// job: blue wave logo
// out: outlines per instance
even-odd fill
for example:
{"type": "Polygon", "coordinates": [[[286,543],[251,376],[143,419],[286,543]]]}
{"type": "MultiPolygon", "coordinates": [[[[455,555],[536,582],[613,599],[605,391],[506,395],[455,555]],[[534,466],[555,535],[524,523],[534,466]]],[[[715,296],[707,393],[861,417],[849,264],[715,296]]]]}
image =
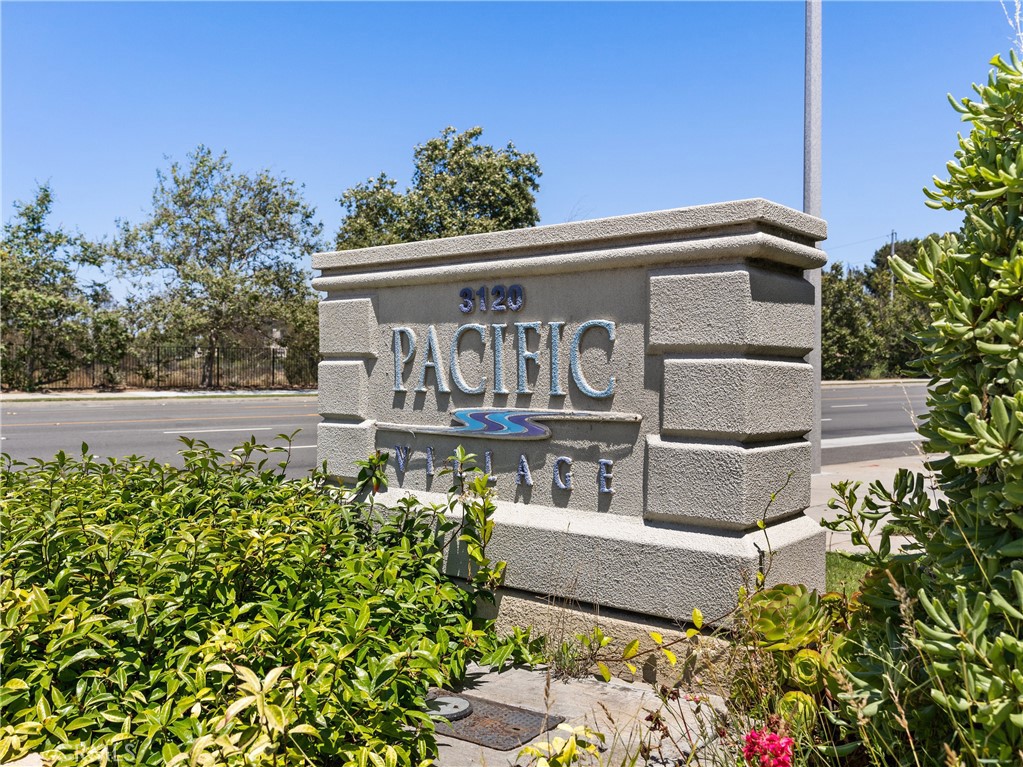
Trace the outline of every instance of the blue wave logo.
{"type": "Polygon", "coordinates": [[[643,418],[638,414],[590,411],[528,410],[490,408],[463,408],[452,411],[451,416],[459,424],[445,427],[415,427],[401,424],[377,423],[378,429],[502,440],[543,440],[551,437],[552,430],[538,421],[559,421],[639,422],[643,418]]]}

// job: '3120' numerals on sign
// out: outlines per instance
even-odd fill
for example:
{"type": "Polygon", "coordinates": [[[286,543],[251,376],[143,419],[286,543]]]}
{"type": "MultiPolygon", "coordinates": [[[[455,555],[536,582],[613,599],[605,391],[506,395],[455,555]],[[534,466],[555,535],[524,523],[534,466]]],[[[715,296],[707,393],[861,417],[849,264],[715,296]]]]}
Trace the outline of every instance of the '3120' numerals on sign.
{"type": "Polygon", "coordinates": [[[503,312],[507,310],[515,312],[519,311],[524,305],[524,289],[521,285],[515,284],[507,287],[501,284],[492,286],[489,290],[485,285],[477,289],[466,287],[460,290],[459,295],[461,301],[458,306],[461,313],[468,314],[477,310],[481,312],[503,312]],[[488,296],[490,300],[488,308],[488,296]]]}

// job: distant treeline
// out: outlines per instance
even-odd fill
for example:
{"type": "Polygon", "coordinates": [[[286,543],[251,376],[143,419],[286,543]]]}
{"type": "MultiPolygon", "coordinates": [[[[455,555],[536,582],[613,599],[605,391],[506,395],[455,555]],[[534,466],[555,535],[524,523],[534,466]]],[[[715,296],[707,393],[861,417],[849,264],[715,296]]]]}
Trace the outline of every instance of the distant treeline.
{"type": "MultiPolygon", "coordinates": [[[[176,385],[187,366],[177,364],[178,380],[161,366],[179,357],[169,352],[157,363],[158,349],[187,350],[188,387],[309,385],[314,381],[318,344],[317,296],[312,290],[304,259],[317,250],[347,249],[532,226],[540,220],[534,199],[541,171],[535,155],[518,152],[511,143],[501,150],[480,142],[480,127],[460,133],[451,127],[414,149],[413,184],[402,193],[385,173],[345,190],[339,200],[345,216],[331,244],[321,239],[322,227],[295,181],[263,171],[252,174],[234,172],[227,156],[200,145],[186,160],[158,173],[150,214],[138,224],[118,220],[114,237],[97,242],[48,223],[54,200],[50,187],[40,185],[31,201],[17,202],[0,247],[2,334],[0,341],[0,384],[7,388],[31,390],[46,387],[176,385]],[[224,375],[224,363],[230,356],[237,371],[242,350],[268,362],[264,373],[224,375]],[[130,295],[116,299],[109,286],[113,278],[131,286],[130,295]]],[[[822,275],[822,370],[825,380],[910,375],[915,350],[908,334],[926,320],[925,308],[894,290],[886,245],[862,271],[833,264],[822,275]]],[[[920,240],[897,241],[896,253],[912,259],[920,240]]]]}
{"type": "MultiPolygon", "coordinates": [[[[869,265],[863,268],[852,268],[835,261],[822,273],[822,378],[826,380],[851,380],[922,375],[912,365],[920,353],[912,338],[913,334],[929,322],[928,307],[898,291],[889,262],[892,245],[888,244],[875,252],[869,265]]],[[[901,259],[913,262],[923,241],[919,239],[895,241],[895,253],[901,259]]]]}
{"type": "Polygon", "coordinates": [[[178,385],[187,367],[189,386],[308,385],[314,381],[318,342],[317,295],[312,291],[305,259],[318,250],[355,248],[532,226],[540,220],[534,199],[541,173],[536,157],[509,144],[501,150],[480,142],[482,128],[450,129],[414,148],[413,184],[402,193],[385,173],[345,190],[339,198],[344,217],[332,241],[321,240],[322,227],[295,181],[265,171],[236,173],[227,157],[202,146],[158,175],[150,212],[139,224],[119,220],[113,238],[97,242],[49,223],[54,197],[49,185],[40,186],[32,199],[16,203],[0,249],[2,328],[0,340],[0,382],[6,388],[29,389],[78,385],[178,385]],[[250,375],[238,356],[245,349],[266,363],[265,372],[250,375]],[[123,299],[109,289],[114,278],[131,287],[123,299]],[[169,352],[157,363],[155,350],[186,349],[184,357],[169,352]],[[174,371],[161,367],[176,359],[174,371]],[[229,360],[234,373],[224,374],[229,360]]]}

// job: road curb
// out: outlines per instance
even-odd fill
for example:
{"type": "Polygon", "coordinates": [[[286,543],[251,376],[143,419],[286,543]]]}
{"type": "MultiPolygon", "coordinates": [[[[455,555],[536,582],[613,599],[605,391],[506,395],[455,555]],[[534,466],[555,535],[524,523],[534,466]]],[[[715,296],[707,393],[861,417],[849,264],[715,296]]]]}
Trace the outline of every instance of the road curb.
{"type": "Polygon", "coordinates": [[[318,390],[314,389],[304,390],[254,390],[208,391],[135,390],[122,392],[92,391],[77,390],[65,392],[49,392],[41,393],[19,392],[0,394],[0,403],[17,402],[74,401],[174,399],[246,398],[317,396],[318,390]]]}
{"type": "Polygon", "coordinates": [[[911,384],[912,385],[924,385],[929,383],[931,379],[915,378],[897,378],[893,379],[840,380],[822,381],[822,387],[827,388],[835,388],[857,386],[891,386],[911,384]]]}

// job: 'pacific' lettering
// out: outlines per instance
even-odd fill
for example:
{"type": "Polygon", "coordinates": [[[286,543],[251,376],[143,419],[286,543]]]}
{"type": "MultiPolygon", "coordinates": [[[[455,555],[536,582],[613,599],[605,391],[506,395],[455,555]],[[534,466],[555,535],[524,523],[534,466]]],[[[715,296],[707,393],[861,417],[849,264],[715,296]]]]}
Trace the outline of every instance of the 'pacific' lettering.
{"type": "MultiPolygon", "coordinates": [[[[534,363],[538,376],[541,370],[541,355],[547,353],[542,338],[544,324],[548,326],[550,362],[550,396],[561,397],[568,395],[561,380],[560,358],[562,333],[566,323],[562,321],[549,322],[515,322],[516,393],[526,395],[534,393],[529,384],[529,362],[534,363]],[[537,335],[537,349],[530,351],[530,330],[537,335]]],[[[596,327],[606,332],[612,349],[616,338],[616,327],[613,321],[597,319],[583,322],[576,328],[569,346],[570,375],[578,390],[585,395],[597,399],[609,398],[614,394],[616,382],[615,375],[609,375],[606,387],[599,389],[588,380],[582,368],[581,349],[585,334],[596,327]]],[[[488,344],[488,325],[471,323],[457,326],[446,350],[451,382],[460,392],[471,395],[485,394],[488,388],[489,376],[481,373],[476,384],[467,382],[460,366],[460,343],[467,332],[479,334],[481,344],[481,363],[486,356],[488,344]]],[[[420,360],[414,392],[427,392],[427,373],[432,367],[437,393],[451,393],[446,373],[436,325],[427,325],[425,347],[419,351],[420,360]]],[[[415,363],[418,348],[416,333],[409,327],[393,327],[392,332],[394,392],[406,391],[403,382],[405,367],[415,363]]],[[[493,393],[497,395],[510,394],[504,379],[504,349],[506,324],[491,324],[492,334],[489,345],[493,360],[493,393]]]]}

